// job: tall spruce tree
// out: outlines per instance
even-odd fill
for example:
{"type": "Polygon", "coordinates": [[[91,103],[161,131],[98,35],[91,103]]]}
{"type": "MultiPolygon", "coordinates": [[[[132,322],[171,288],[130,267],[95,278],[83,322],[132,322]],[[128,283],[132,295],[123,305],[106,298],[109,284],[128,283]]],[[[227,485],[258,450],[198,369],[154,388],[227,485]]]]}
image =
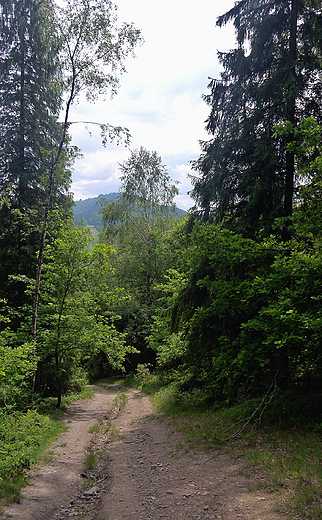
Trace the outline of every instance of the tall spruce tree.
{"type": "Polygon", "coordinates": [[[202,154],[193,164],[198,176],[194,177],[192,195],[203,216],[222,222],[249,237],[270,234],[275,217],[285,217],[283,235],[284,241],[290,238],[289,226],[291,219],[296,173],[294,154],[287,150],[287,145],[293,138],[292,131],[287,137],[279,138],[274,137],[274,125],[290,121],[293,129],[302,118],[314,115],[320,122],[322,117],[321,47],[322,13],[319,0],[240,0],[229,12],[218,18],[217,23],[220,27],[232,21],[236,32],[237,48],[224,53],[219,53],[219,59],[223,67],[220,80],[211,79],[209,86],[212,92],[204,97],[211,110],[207,122],[207,130],[212,137],[209,141],[201,142],[202,154]]]}
{"type": "MultiPolygon", "coordinates": [[[[0,44],[0,92],[1,96],[0,123],[0,191],[3,203],[0,210],[0,281],[6,297],[8,275],[21,275],[34,276],[36,268],[36,252],[39,242],[39,230],[43,214],[46,178],[53,151],[61,138],[62,129],[57,120],[62,100],[58,69],[58,57],[59,45],[52,17],[53,6],[50,0],[39,2],[32,0],[0,0],[0,26],[2,37],[0,44]]],[[[68,212],[68,200],[67,192],[70,180],[68,169],[61,168],[61,174],[57,176],[53,204],[57,203],[68,212]]],[[[16,284],[18,303],[21,299],[24,284],[16,284]]],[[[15,294],[11,287],[10,294],[15,294]]]]}

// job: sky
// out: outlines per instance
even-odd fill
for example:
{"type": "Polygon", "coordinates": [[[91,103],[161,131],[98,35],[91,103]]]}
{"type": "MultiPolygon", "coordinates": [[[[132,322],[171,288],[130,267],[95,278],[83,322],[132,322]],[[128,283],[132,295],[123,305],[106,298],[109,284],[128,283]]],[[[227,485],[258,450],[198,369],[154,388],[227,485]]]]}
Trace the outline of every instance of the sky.
{"type": "Polygon", "coordinates": [[[87,129],[84,124],[71,125],[71,132],[74,144],[80,148],[83,156],[76,161],[71,190],[74,194],[74,200],[82,200],[117,191],[121,186],[119,165],[129,158],[131,151],[143,147],[150,151],[156,151],[166,166],[171,178],[179,182],[178,186],[180,193],[175,200],[178,207],[187,210],[195,204],[188,195],[191,185],[188,175],[192,172],[190,162],[200,155],[199,141],[210,139],[205,130],[205,121],[209,114],[209,108],[202,99],[202,95],[208,93],[209,77],[219,78],[220,68],[217,58],[217,51],[225,51],[234,47],[234,32],[231,26],[216,28],[216,18],[234,6],[234,0],[199,0],[193,3],[182,0],[164,0],[158,3],[147,0],[117,0],[119,21],[132,22],[142,33],[144,44],[136,49],[136,57],[125,60],[127,73],[121,76],[119,93],[112,99],[100,99],[91,105],[82,99],[72,110],[70,121],[88,120],[127,127],[132,136],[129,148],[114,143],[102,146],[98,129],[94,127],[87,129]]]}

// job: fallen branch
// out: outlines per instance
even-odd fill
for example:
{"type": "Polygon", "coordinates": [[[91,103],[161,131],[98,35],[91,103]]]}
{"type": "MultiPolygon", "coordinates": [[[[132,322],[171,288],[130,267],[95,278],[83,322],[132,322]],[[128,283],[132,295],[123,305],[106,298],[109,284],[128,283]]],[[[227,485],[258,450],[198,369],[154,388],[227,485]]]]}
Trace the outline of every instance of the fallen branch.
{"type": "Polygon", "coordinates": [[[259,421],[261,421],[262,417],[263,414],[265,410],[270,403],[277,389],[276,381],[277,373],[276,373],[272,382],[267,392],[263,398],[260,404],[256,409],[251,416],[245,419],[242,419],[236,423],[224,432],[224,433],[228,431],[235,426],[241,422],[246,421],[242,427],[230,436],[226,438],[223,442],[225,442],[234,438],[238,435],[246,428],[257,413],[257,412],[261,410],[261,415],[260,413],[259,421]],[[274,389],[270,396],[269,400],[263,408],[263,406],[272,389],[272,388],[274,384],[274,389]]]}

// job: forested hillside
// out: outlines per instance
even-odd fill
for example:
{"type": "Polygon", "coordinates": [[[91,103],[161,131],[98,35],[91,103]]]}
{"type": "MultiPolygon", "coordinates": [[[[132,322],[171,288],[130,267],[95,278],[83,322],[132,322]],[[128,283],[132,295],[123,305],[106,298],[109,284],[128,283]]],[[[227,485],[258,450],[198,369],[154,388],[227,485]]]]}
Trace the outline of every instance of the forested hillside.
{"type": "MultiPolygon", "coordinates": [[[[79,100],[81,91],[93,102],[97,94],[115,93],[125,61],[141,40],[140,32],[131,24],[117,25],[114,7],[110,2],[76,0],[63,7],[47,1],[0,1],[1,42],[0,65],[1,108],[0,123],[0,414],[6,434],[16,423],[47,424],[40,412],[47,402],[60,406],[65,397],[90,379],[131,372],[170,388],[179,404],[192,395],[194,402],[211,410],[247,403],[247,423],[271,424],[321,433],[322,419],[322,255],[322,11],[318,0],[242,0],[216,21],[219,27],[232,23],[236,34],[236,48],[219,55],[223,73],[211,81],[204,99],[210,109],[207,124],[209,139],[201,143],[201,156],[193,162],[192,193],[196,205],[186,217],[175,211],[174,199],[180,193],[157,152],[141,147],[130,152],[129,158],[120,165],[120,193],[108,194],[99,206],[93,198],[74,205],[69,191],[74,161],[80,151],[70,144],[70,107],[79,100]],[[99,240],[94,244],[86,224],[100,228],[99,240]]],[[[21,468],[30,465],[33,440],[27,436],[14,456],[9,441],[1,451],[0,482],[17,480],[21,468]]],[[[103,144],[114,138],[130,139],[128,129],[106,124],[101,125],[103,144]]]]}
{"type": "Polygon", "coordinates": [[[100,213],[101,206],[99,202],[102,198],[113,201],[117,199],[119,193],[110,193],[105,195],[101,194],[96,197],[82,200],[75,201],[74,210],[74,215],[75,223],[78,224],[81,219],[84,219],[84,225],[90,225],[95,227],[100,232],[102,228],[102,219],[100,213]]]}
{"type": "MultiPolygon", "coordinates": [[[[104,199],[112,201],[115,201],[119,195],[118,193],[110,193],[105,195],[101,194],[96,197],[75,201],[73,211],[74,209],[74,215],[75,223],[78,224],[81,219],[84,219],[84,225],[89,226],[94,226],[97,231],[101,231],[103,226],[102,217],[100,213],[101,205],[100,201],[104,199]]],[[[176,207],[175,211],[183,217],[188,215],[186,212],[176,207]]]]}

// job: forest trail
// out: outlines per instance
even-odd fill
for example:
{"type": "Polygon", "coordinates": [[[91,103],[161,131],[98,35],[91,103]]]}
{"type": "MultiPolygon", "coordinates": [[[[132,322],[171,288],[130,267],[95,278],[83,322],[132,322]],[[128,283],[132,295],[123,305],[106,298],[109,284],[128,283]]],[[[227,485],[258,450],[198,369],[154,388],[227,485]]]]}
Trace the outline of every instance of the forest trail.
{"type": "Polygon", "coordinates": [[[290,518],[282,503],[283,497],[258,488],[260,477],[249,471],[240,457],[233,459],[222,450],[207,451],[197,448],[184,450],[183,434],[176,430],[173,419],[154,412],[149,397],[137,390],[125,390],[116,385],[106,385],[106,388],[93,386],[94,395],[92,399],[74,402],[63,417],[68,428],[51,447],[52,458],[32,471],[30,483],[23,491],[21,502],[7,507],[1,519],[26,520],[64,520],[68,518],[81,518],[87,520],[179,520],[183,519],[202,520],[285,520],[290,518]],[[86,471],[84,464],[87,453],[96,451],[97,455],[95,467],[86,471]]]}

